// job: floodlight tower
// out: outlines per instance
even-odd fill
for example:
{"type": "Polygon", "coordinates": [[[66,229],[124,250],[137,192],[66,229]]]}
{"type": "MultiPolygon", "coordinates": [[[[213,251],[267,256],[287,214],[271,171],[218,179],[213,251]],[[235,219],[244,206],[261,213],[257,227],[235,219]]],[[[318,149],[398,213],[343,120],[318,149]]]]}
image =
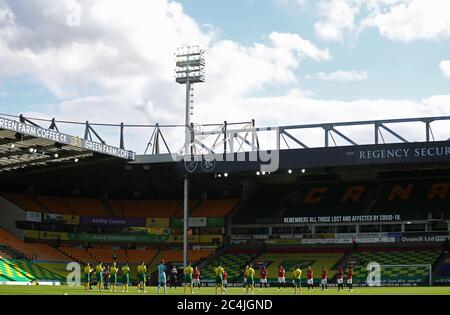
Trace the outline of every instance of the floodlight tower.
{"type": "MultiPolygon", "coordinates": [[[[192,157],[194,153],[194,144],[193,127],[191,123],[191,117],[193,114],[193,90],[192,85],[196,83],[201,83],[205,82],[205,51],[200,49],[199,46],[187,46],[177,49],[176,58],[176,64],[175,77],[177,83],[186,85],[186,129],[185,138],[184,155],[187,159],[188,156],[192,157]]],[[[187,266],[188,262],[188,249],[189,195],[189,178],[187,173],[184,178],[184,225],[183,248],[183,258],[184,266],[187,266]]]]}

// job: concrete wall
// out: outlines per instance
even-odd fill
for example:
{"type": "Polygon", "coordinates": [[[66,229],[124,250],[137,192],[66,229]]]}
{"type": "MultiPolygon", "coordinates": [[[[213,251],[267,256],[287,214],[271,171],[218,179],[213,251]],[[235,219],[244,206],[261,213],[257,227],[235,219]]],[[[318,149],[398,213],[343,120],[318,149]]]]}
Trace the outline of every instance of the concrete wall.
{"type": "Polygon", "coordinates": [[[15,228],[15,221],[24,221],[26,218],[26,212],[12,203],[6,199],[0,196],[0,227],[4,228],[18,236],[23,238],[23,234],[22,230],[15,228]]]}

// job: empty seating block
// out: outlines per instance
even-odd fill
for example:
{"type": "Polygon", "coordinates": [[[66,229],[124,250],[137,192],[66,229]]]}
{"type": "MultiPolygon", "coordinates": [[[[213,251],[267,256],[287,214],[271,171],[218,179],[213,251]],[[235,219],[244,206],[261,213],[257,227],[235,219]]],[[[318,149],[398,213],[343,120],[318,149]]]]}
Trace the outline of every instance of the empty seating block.
{"type": "Polygon", "coordinates": [[[75,214],[73,210],[63,198],[47,196],[36,196],[36,199],[40,201],[39,202],[45,206],[45,207],[49,212],[57,214],[71,215],[75,214]]]}
{"type": "MultiPolygon", "coordinates": [[[[166,262],[176,263],[180,263],[183,262],[183,251],[181,250],[166,250],[168,251],[164,251],[163,258],[166,262]]],[[[189,250],[188,255],[189,259],[192,263],[196,263],[203,259],[208,257],[209,256],[214,252],[210,250],[189,250]]]]}
{"type": "Polygon", "coordinates": [[[10,260],[4,259],[0,261],[0,271],[1,277],[9,281],[20,281],[24,282],[33,281],[65,281],[64,277],[55,273],[52,271],[47,269],[28,261],[22,260],[10,260]]]}
{"type": "Polygon", "coordinates": [[[36,260],[55,261],[70,261],[70,258],[65,255],[57,250],[45,244],[36,244],[26,243],[12,234],[5,230],[0,229],[0,243],[5,244],[18,251],[22,253],[26,256],[36,258],[36,260]]]}
{"type": "Polygon", "coordinates": [[[174,200],[111,200],[110,203],[111,206],[115,215],[120,217],[131,218],[172,218],[182,209],[180,201],[174,200]]]}
{"type": "Polygon", "coordinates": [[[94,263],[94,259],[93,258],[86,249],[82,248],[66,246],[62,246],[64,247],[60,247],[60,250],[68,256],[79,262],[86,264],[87,263],[94,263]]]}
{"type": "Polygon", "coordinates": [[[238,199],[225,199],[221,200],[205,200],[199,208],[194,211],[193,216],[198,217],[224,217],[236,206],[239,201],[238,199]]]}
{"type": "Polygon", "coordinates": [[[8,260],[0,260],[0,276],[7,281],[14,281],[27,282],[31,279],[21,272],[21,271],[14,268],[8,260]]]}
{"type": "Polygon", "coordinates": [[[141,250],[135,249],[131,249],[126,251],[127,256],[130,264],[131,263],[139,264],[143,262],[147,263],[148,264],[153,261],[158,252],[156,249],[151,249],[141,250]]]}
{"type": "Polygon", "coordinates": [[[65,200],[69,206],[73,209],[75,214],[81,216],[88,216],[105,217],[109,217],[100,199],[86,198],[66,198],[65,200]]]}
{"type": "Polygon", "coordinates": [[[2,193],[1,195],[5,198],[19,207],[26,211],[37,212],[43,212],[44,210],[42,206],[37,203],[34,199],[29,196],[25,194],[15,193],[2,193]]]}
{"type": "Polygon", "coordinates": [[[118,250],[113,250],[112,247],[106,248],[92,248],[88,249],[88,251],[93,258],[95,262],[98,262],[111,263],[115,261],[118,263],[124,263],[128,261],[125,250],[122,249],[118,250]]]}
{"type": "Polygon", "coordinates": [[[11,259],[11,257],[6,253],[1,250],[0,251],[0,259],[11,259]]]}
{"type": "Polygon", "coordinates": [[[354,269],[354,275],[356,280],[362,282],[366,281],[368,273],[367,266],[370,262],[376,262],[381,265],[381,279],[382,283],[396,283],[405,282],[418,283],[427,281],[429,273],[429,269],[426,267],[414,266],[415,265],[432,265],[440,255],[440,251],[385,251],[387,252],[379,251],[373,252],[363,251],[358,253],[353,254],[350,260],[359,262],[358,264],[354,269]],[[384,267],[388,265],[404,265],[401,267],[384,267]]]}

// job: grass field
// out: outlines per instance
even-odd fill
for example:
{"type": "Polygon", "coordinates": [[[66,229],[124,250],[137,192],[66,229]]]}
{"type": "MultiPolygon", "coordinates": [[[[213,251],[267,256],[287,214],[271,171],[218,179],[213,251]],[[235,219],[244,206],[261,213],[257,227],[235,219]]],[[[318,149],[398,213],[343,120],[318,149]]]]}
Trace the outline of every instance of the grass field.
{"type": "MultiPolygon", "coordinates": [[[[338,292],[336,288],[330,288],[328,291],[324,292],[317,288],[313,291],[308,291],[307,289],[303,289],[302,295],[368,295],[450,295],[450,287],[400,287],[378,288],[355,288],[353,292],[346,290],[342,292],[338,292]]],[[[91,295],[138,295],[137,291],[136,287],[131,287],[128,293],[117,293],[90,291],[86,291],[81,287],[55,286],[0,286],[0,295],[91,295]]],[[[258,287],[255,291],[255,296],[262,295],[294,295],[293,289],[280,290],[273,288],[260,290],[258,287]]],[[[203,288],[200,290],[195,288],[194,293],[195,296],[204,295],[215,295],[214,288],[203,288]]],[[[244,295],[245,293],[242,288],[229,288],[225,295],[244,295]]],[[[176,290],[168,290],[168,295],[184,295],[184,289],[179,288],[176,290]]],[[[149,287],[145,295],[156,295],[157,291],[156,287],[149,287]]],[[[140,293],[139,295],[144,295],[144,293],[140,293]]]]}

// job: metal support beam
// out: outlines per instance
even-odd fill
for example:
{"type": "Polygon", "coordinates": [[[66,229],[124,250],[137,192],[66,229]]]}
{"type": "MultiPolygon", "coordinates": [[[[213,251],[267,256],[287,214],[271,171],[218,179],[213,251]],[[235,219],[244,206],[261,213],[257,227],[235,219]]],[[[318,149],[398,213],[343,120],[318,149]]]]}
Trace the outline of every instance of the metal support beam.
{"type": "Polygon", "coordinates": [[[379,124],[377,123],[374,124],[375,128],[375,144],[379,144],[379,124]]]}
{"type": "Polygon", "coordinates": [[[405,143],[409,143],[408,142],[405,138],[402,137],[397,133],[383,124],[380,124],[380,127],[384,129],[391,134],[400,140],[405,143]]]}
{"type": "Polygon", "coordinates": [[[120,149],[124,149],[125,148],[124,145],[124,124],[122,121],[120,128],[120,149]]]}
{"type": "Polygon", "coordinates": [[[298,144],[304,148],[308,148],[308,146],[296,138],[288,132],[286,130],[282,129],[280,129],[281,134],[285,135],[298,144]]]}
{"type": "Polygon", "coordinates": [[[356,146],[358,144],[352,140],[339,131],[337,130],[333,127],[334,128],[330,129],[342,138],[351,144],[356,146]]]}

